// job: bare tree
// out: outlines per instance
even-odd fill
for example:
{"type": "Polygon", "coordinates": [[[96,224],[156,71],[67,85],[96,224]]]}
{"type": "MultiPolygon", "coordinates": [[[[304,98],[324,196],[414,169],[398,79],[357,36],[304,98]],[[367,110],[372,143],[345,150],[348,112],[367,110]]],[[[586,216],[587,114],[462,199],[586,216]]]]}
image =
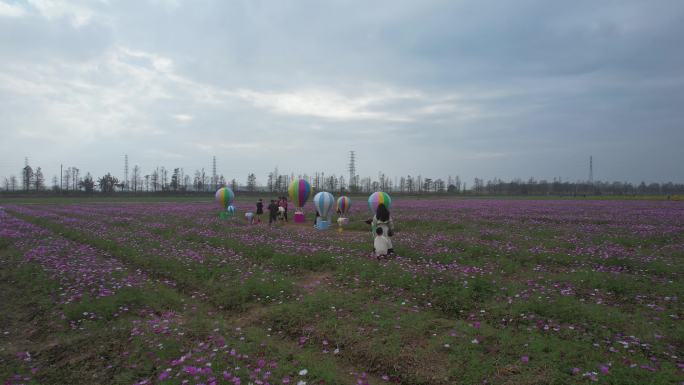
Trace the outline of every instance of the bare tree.
{"type": "Polygon", "coordinates": [[[183,190],[187,190],[189,184],[190,185],[191,183],[191,179],[190,175],[184,175],[183,180],[183,190]]]}
{"type": "MultiPolygon", "coordinates": [[[[84,179],[79,182],[79,187],[83,188],[85,192],[90,194],[94,192],[94,189],[95,183],[90,173],[88,172],[85,177],[84,179]]],[[[114,182],[116,182],[116,178],[114,178],[114,182]]]]}
{"type": "Polygon", "coordinates": [[[27,163],[26,165],[22,170],[22,183],[24,191],[29,191],[32,184],[33,179],[34,175],[33,170],[27,163]]]}
{"type": "Polygon", "coordinates": [[[134,192],[137,192],[139,187],[140,181],[140,169],[138,165],[135,165],[132,170],[132,174],[130,183],[132,188],[134,192]]]}
{"type": "Polygon", "coordinates": [[[167,184],[168,178],[168,170],[163,166],[162,166],[160,175],[161,179],[161,190],[164,191],[168,189],[168,182],[167,184]]]}
{"type": "Polygon", "coordinates": [[[159,172],[158,168],[154,170],[150,178],[153,191],[155,192],[158,190],[159,186],[159,172]]]}
{"type": "Polygon", "coordinates": [[[73,190],[77,190],[79,187],[80,178],[79,175],[80,170],[79,169],[75,167],[71,167],[71,171],[72,187],[73,190]]]}
{"type": "Polygon", "coordinates": [[[256,177],[254,173],[250,173],[247,178],[247,190],[250,191],[256,191],[256,177]]]}
{"type": "Polygon", "coordinates": [[[67,188],[64,190],[69,191],[70,182],[71,178],[71,172],[70,168],[67,168],[64,173],[64,186],[67,188]]]}
{"type": "Polygon", "coordinates": [[[40,167],[38,167],[35,172],[33,183],[34,184],[34,188],[36,191],[40,191],[44,190],[45,186],[44,176],[40,167]]]}

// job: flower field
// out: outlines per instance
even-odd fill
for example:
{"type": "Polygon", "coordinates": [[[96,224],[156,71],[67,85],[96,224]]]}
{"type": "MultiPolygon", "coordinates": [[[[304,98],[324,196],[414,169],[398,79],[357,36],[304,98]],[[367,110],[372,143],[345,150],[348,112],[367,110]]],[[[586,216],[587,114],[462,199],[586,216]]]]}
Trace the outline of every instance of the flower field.
{"type": "MultiPolygon", "coordinates": [[[[396,255],[380,261],[371,256],[372,238],[365,222],[370,213],[360,197],[354,199],[348,228],[319,231],[312,228],[311,207],[307,224],[248,225],[243,218],[220,219],[212,202],[35,204],[4,204],[0,210],[0,380],[7,384],[587,384],[684,384],[684,202],[601,200],[394,199],[392,213],[397,229],[393,238],[396,255]]],[[[252,201],[237,201],[238,214],[254,209],[252,201]]]]}

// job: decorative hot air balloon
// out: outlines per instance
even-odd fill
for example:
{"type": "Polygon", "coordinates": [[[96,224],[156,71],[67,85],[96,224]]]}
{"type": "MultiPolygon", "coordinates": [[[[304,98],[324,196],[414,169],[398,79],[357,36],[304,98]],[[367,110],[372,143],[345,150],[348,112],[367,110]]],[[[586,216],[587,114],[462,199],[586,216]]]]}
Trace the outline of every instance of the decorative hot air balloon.
{"type": "Polygon", "coordinates": [[[216,191],[215,197],[216,201],[221,207],[224,210],[233,203],[235,197],[234,193],[231,188],[226,187],[222,187],[216,191]]]}
{"type": "Polygon", "coordinates": [[[373,213],[376,213],[377,208],[380,203],[384,204],[388,211],[391,207],[391,198],[387,193],[383,192],[375,192],[369,196],[368,202],[369,208],[373,213]]]}
{"type": "Polygon", "coordinates": [[[332,209],[335,203],[334,197],[331,193],[327,192],[319,192],[314,196],[313,203],[321,218],[329,217],[332,209]]]}
{"type": "Polygon", "coordinates": [[[299,179],[291,182],[288,188],[288,193],[290,200],[294,203],[297,208],[303,207],[311,193],[311,185],[307,181],[303,179],[299,179]]]}
{"type": "Polygon", "coordinates": [[[233,216],[234,215],[236,210],[234,206],[232,204],[228,206],[226,210],[229,216],[233,216]]]}
{"type": "Polygon", "coordinates": [[[349,197],[345,196],[341,196],[337,201],[337,209],[340,213],[344,215],[345,214],[350,210],[351,205],[351,201],[349,197]]]}

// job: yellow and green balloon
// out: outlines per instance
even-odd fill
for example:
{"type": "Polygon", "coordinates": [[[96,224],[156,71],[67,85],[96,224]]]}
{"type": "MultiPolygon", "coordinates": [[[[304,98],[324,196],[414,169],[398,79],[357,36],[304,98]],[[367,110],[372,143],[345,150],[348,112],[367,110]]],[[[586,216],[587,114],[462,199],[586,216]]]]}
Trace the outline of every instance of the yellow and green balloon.
{"type": "Polygon", "coordinates": [[[217,190],[215,195],[215,199],[222,209],[223,210],[227,210],[228,206],[232,205],[235,197],[234,192],[229,187],[224,187],[217,190]]]}

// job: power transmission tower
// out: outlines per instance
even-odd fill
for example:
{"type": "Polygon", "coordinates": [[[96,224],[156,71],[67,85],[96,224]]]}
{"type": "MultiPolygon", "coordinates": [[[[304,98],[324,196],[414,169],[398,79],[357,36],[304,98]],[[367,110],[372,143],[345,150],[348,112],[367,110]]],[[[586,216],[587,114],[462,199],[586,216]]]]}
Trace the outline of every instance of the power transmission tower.
{"type": "Polygon", "coordinates": [[[354,151],[350,151],[350,158],[348,167],[349,175],[349,187],[350,191],[355,191],[356,189],[356,178],[355,157],[355,153],[354,151]]]}
{"type": "Polygon", "coordinates": [[[124,182],[123,180],[124,187],[124,191],[128,191],[128,170],[129,166],[128,165],[128,156],[129,155],[125,154],[124,174],[124,182]]]}

